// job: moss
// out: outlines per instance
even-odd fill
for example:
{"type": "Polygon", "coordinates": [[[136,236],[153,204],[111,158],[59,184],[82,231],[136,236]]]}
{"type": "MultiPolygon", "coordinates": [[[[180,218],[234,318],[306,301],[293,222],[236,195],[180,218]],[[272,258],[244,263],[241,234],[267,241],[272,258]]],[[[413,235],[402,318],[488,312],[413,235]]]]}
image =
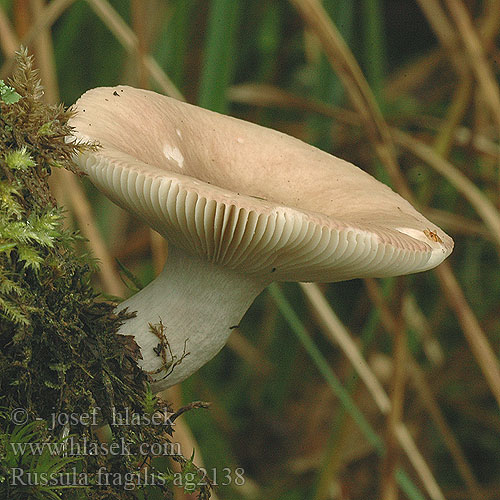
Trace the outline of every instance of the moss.
{"type": "MultiPolygon", "coordinates": [[[[78,255],[73,247],[78,235],[66,231],[62,224],[62,214],[50,192],[47,181],[53,167],[72,169],[71,158],[82,146],[64,141],[70,132],[67,122],[72,112],[60,106],[48,106],[41,101],[42,89],[29,57],[23,52],[18,58],[18,69],[11,82],[0,84],[0,404],[5,410],[0,419],[0,498],[42,498],[75,497],[75,490],[45,488],[39,485],[12,487],[12,463],[39,470],[40,457],[27,452],[12,456],[10,441],[21,432],[9,416],[17,407],[24,410],[32,426],[22,435],[24,440],[56,443],[66,439],[68,429],[80,440],[85,438],[95,443],[127,442],[132,448],[142,442],[169,443],[173,431],[172,422],[160,426],[134,422],[124,425],[107,426],[117,414],[148,415],[167,405],[148,392],[148,377],[136,364],[139,351],[132,337],[114,334],[131,313],[115,313],[115,304],[102,300],[91,287],[90,279],[96,263],[88,256],[78,255]],[[69,427],[61,425],[50,431],[53,415],[95,415],[97,426],[79,422],[69,427]],[[110,430],[105,436],[102,429],[110,430]]],[[[134,474],[136,483],[138,475],[157,474],[166,481],[159,489],[162,498],[170,498],[173,473],[167,469],[158,470],[153,457],[123,454],[84,453],[68,461],[62,456],[55,459],[60,471],[77,465],[94,483],[100,467],[119,475],[134,474]]],[[[137,498],[136,493],[117,486],[102,484],[78,490],[80,498],[137,498]]],[[[181,456],[177,456],[185,471],[192,473],[192,463],[181,456]]],[[[50,458],[44,456],[46,468],[55,470],[50,458]]],[[[205,487],[200,492],[200,498],[209,498],[205,487]]]]}

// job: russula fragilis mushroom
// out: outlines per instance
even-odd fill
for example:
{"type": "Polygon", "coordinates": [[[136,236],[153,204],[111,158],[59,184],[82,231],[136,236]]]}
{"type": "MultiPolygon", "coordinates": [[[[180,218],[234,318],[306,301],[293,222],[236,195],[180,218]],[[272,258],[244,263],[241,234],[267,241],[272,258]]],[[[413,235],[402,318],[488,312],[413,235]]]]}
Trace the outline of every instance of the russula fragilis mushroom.
{"type": "Polygon", "coordinates": [[[99,88],[88,91],[76,102],[76,113],[70,122],[77,140],[99,143],[100,147],[76,157],[75,162],[108,197],[143,220],[168,240],[168,259],[164,270],[152,283],[120,305],[138,313],[121,327],[120,334],[133,334],[141,349],[143,369],[154,374],[155,389],[160,390],[183,380],[217,354],[256,296],[272,281],[309,281],[332,282],[362,277],[385,277],[425,271],[440,264],[452,252],[453,240],[388,187],[353,165],[284,134],[257,125],[209,111],[148,91],[119,86],[112,88],[99,88]],[[161,319],[172,354],[178,361],[186,351],[190,353],[165,377],[165,360],[158,349],[158,336],[151,331],[149,323],[158,324],[161,319]]]}

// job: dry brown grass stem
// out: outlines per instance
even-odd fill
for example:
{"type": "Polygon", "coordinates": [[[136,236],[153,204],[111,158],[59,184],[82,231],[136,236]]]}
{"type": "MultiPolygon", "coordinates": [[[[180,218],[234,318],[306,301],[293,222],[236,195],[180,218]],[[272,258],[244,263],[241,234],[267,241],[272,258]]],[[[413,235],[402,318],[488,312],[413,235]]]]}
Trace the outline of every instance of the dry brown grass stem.
{"type": "Polygon", "coordinates": [[[389,129],[377,104],[374,96],[355,58],[335,26],[318,0],[289,0],[296,8],[311,31],[317,36],[321,43],[326,56],[339,77],[354,107],[360,116],[367,133],[381,161],[386,167],[397,190],[408,199],[412,198],[398,165],[394,146],[389,129]]]}
{"type": "Polygon", "coordinates": [[[442,210],[429,208],[422,210],[425,216],[437,223],[438,226],[443,227],[453,234],[456,235],[470,236],[491,241],[493,240],[492,235],[485,225],[478,221],[467,217],[442,210]]]}
{"type": "MultiPolygon", "coordinates": [[[[449,213],[423,208],[424,212],[432,213],[436,217],[436,221],[452,227],[456,231],[477,234],[489,239],[494,238],[500,246],[500,216],[498,211],[483,192],[479,189],[455,166],[443,158],[431,147],[398,129],[392,128],[391,132],[396,142],[410,151],[442,175],[466,197],[481,217],[490,231],[483,228],[476,222],[466,219],[469,223],[465,224],[463,218],[449,213]]],[[[248,83],[230,88],[229,97],[236,102],[254,105],[301,109],[321,114],[351,125],[360,125],[359,118],[353,112],[301,97],[274,87],[248,83]]],[[[460,142],[464,142],[472,137],[471,131],[464,127],[458,127],[458,117],[464,109],[462,105],[441,128],[443,134],[437,147],[445,153],[449,150],[449,140],[457,138],[460,142]]],[[[500,151],[497,145],[482,136],[476,136],[476,145],[489,154],[496,156],[500,151]]],[[[461,101],[467,91],[457,93],[461,101]]]]}
{"type": "MultiPolygon", "coordinates": [[[[44,98],[47,103],[56,104],[59,102],[59,93],[52,39],[50,30],[46,28],[40,31],[38,35],[33,42],[35,53],[35,62],[40,71],[40,76],[44,90],[44,98]]],[[[36,19],[42,15],[46,7],[45,0],[30,0],[30,8],[33,19],[36,19]]]]}
{"type": "MultiPolygon", "coordinates": [[[[354,421],[348,418],[344,415],[340,422],[334,421],[335,429],[340,429],[333,445],[326,446],[326,452],[324,451],[322,456],[302,457],[292,463],[291,467],[299,472],[303,473],[309,471],[313,468],[319,470],[319,477],[315,493],[312,500],[332,500],[332,486],[339,482],[344,464],[355,457],[349,457],[349,452],[353,452],[352,448],[351,437],[356,430],[354,421]]],[[[372,451],[368,443],[364,442],[364,449],[360,450],[363,445],[360,442],[357,451],[359,457],[363,453],[368,454],[372,451]]]]}
{"type": "Polygon", "coordinates": [[[430,498],[433,500],[446,500],[444,495],[441,489],[435,481],[431,471],[428,466],[423,456],[419,453],[414,441],[408,429],[401,422],[396,425],[396,435],[401,446],[412,460],[413,467],[422,474],[421,479],[426,488],[430,498]]]}
{"type": "Polygon", "coordinates": [[[406,64],[396,70],[394,74],[390,75],[388,80],[384,89],[384,95],[389,99],[394,99],[402,95],[407,95],[424,84],[442,61],[445,57],[441,49],[435,49],[421,56],[416,60],[406,64]]]}
{"type": "Polygon", "coordinates": [[[0,4],[0,46],[5,56],[7,57],[12,54],[18,49],[19,45],[16,34],[10,21],[8,17],[5,13],[4,9],[0,4]]]}
{"type": "Polygon", "coordinates": [[[486,0],[483,17],[480,22],[479,28],[484,48],[489,53],[494,47],[495,39],[500,29],[500,10],[498,0],[486,0]]]}
{"type": "Polygon", "coordinates": [[[234,329],[230,336],[227,344],[229,348],[251,367],[253,372],[259,377],[268,377],[272,372],[274,368],[273,365],[265,355],[257,348],[237,329],[234,329]]]}
{"type": "Polygon", "coordinates": [[[414,295],[408,291],[405,295],[403,302],[403,306],[402,311],[406,322],[409,328],[413,329],[419,336],[419,340],[426,355],[430,363],[435,366],[442,366],[445,360],[445,354],[439,343],[433,334],[431,326],[427,318],[418,305],[414,295]]]}
{"type": "MultiPolygon", "coordinates": [[[[420,476],[431,498],[444,498],[443,494],[437,483],[435,482],[431,472],[423,456],[419,453],[415,443],[409,431],[402,421],[400,420],[393,423],[395,433],[402,448],[408,455],[414,468],[420,472],[420,476]]],[[[393,337],[397,336],[401,325],[392,312],[378,285],[374,279],[365,279],[364,281],[370,298],[379,311],[382,324],[387,331],[392,333],[393,337]]],[[[401,346],[397,348],[401,349],[401,346]]]]}
{"type": "MultiPolygon", "coordinates": [[[[439,169],[471,203],[489,228],[496,243],[498,251],[500,214],[486,196],[457,169],[443,159],[439,155],[445,158],[449,151],[453,136],[468,106],[471,95],[468,81],[462,82],[463,91],[457,90],[446,125],[439,133],[434,148],[438,155],[433,156],[433,149],[428,156],[427,161],[432,159],[434,168],[439,169]],[[455,183],[460,182],[461,188],[455,183]]],[[[471,349],[499,406],[500,406],[500,371],[499,362],[490,344],[486,335],[469,305],[462,290],[455,277],[448,261],[436,270],[448,301],[454,310],[471,349]]],[[[450,1],[447,6],[455,9],[455,20],[460,29],[460,22],[465,23],[470,22],[469,29],[474,30],[464,6],[460,2],[450,1]]],[[[423,152],[424,148],[420,145],[418,149],[423,152]]],[[[486,36],[494,34],[492,30],[486,36]]],[[[464,39],[468,36],[462,33],[464,39]]],[[[473,39],[476,33],[472,33],[473,39]]],[[[500,121],[496,124],[500,127],[500,121]]]]}
{"type": "MultiPolygon", "coordinates": [[[[29,31],[22,39],[18,47],[23,46],[30,46],[34,40],[38,37],[41,32],[50,28],[57,20],[60,16],[75,0],[52,0],[43,10],[32,25],[29,31]]],[[[0,69],[0,78],[5,78],[12,70],[15,59],[15,52],[8,54],[4,63],[0,69]]]]}
{"type": "Polygon", "coordinates": [[[148,71],[144,64],[146,55],[148,52],[148,40],[146,34],[147,29],[146,27],[148,22],[146,9],[147,7],[147,0],[131,0],[131,12],[133,31],[137,41],[137,46],[135,52],[135,64],[133,65],[136,69],[138,86],[145,89],[150,87],[148,86],[149,76],[148,71]]]}
{"type": "Polygon", "coordinates": [[[336,119],[353,126],[360,126],[361,124],[359,116],[356,112],[326,104],[320,101],[302,97],[272,85],[256,83],[246,83],[231,87],[228,91],[228,99],[234,102],[246,104],[253,106],[271,106],[286,109],[296,109],[321,114],[328,117],[336,119]]]}
{"type": "Polygon", "coordinates": [[[461,81],[455,91],[452,102],[447,111],[447,114],[434,145],[434,149],[442,158],[447,158],[452,148],[457,129],[463,120],[468,108],[469,108],[473,94],[473,81],[470,72],[464,72],[461,81]]]}
{"type": "MultiPolygon", "coordinates": [[[[297,9],[311,30],[317,35],[332,66],[336,71],[364,124],[375,143],[375,148],[380,159],[387,168],[398,191],[410,201],[413,201],[413,196],[400,172],[396,161],[390,132],[378,108],[368,85],[352,54],[321,5],[317,0],[289,0],[297,9]]],[[[449,265],[446,261],[436,272],[446,297],[457,316],[474,355],[485,376],[491,391],[500,407],[500,367],[485,334],[467,301],[464,294],[449,265]]],[[[482,218],[487,217],[488,225],[494,228],[496,239],[499,235],[498,220],[498,213],[489,209],[492,205],[463,174],[459,175],[458,170],[446,168],[444,161],[431,149],[420,143],[414,151],[424,154],[427,159],[432,162],[432,166],[439,168],[462,187],[475,187],[471,190],[467,189],[468,200],[480,205],[482,218]]],[[[402,132],[398,132],[398,138],[410,147],[415,147],[415,142],[412,138],[409,142],[402,132]]],[[[500,104],[496,112],[500,115],[500,104]]]]}
{"type": "Polygon", "coordinates": [[[486,335],[469,305],[460,286],[457,281],[449,264],[445,262],[435,270],[443,285],[443,290],[458,319],[472,352],[478,363],[483,373],[492,393],[500,408],[500,372],[498,360],[488,340],[486,335]]]}
{"type": "Polygon", "coordinates": [[[13,21],[17,35],[21,37],[25,36],[29,29],[31,22],[31,18],[29,4],[29,0],[15,0],[13,7],[13,21]]]}
{"type": "Polygon", "coordinates": [[[399,144],[412,153],[447,179],[469,202],[477,212],[489,229],[500,251],[500,214],[493,204],[484,193],[457,168],[438,154],[434,149],[420,141],[399,130],[393,130],[394,137],[399,144]]]}
{"type": "MultiPolygon", "coordinates": [[[[316,284],[308,283],[301,283],[300,285],[323,331],[331,341],[335,342],[342,350],[369,391],[382,414],[387,415],[391,412],[391,401],[384,389],[360,352],[350,333],[338,318],[321,291],[316,284]]],[[[444,497],[431,471],[417,448],[409,431],[403,423],[399,423],[394,426],[394,433],[401,447],[418,474],[430,497],[434,500],[443,500],[444,497]]],[[[385,304],[381,302],[382,307],[381,314],[385,315],[388,331],[395,332],[398,326],[393,322],[392,315],[387,314],[385,304]]]]}
{"type": "MultiPolygon", "coordinates": [[[[353,111],[338,107],[310,98],[303,97],[269,84],[251,83],[246,83],[232,86],[228,92],[228,98],[234,102],[253,106],[274,107],[286,109],[293,109],[320,114],[351,126],[361,126],[359,115],[353,111]]],[[[500,146],[486,136],[479,134],[464,126],[456,126],[452,139],[459,145],[471,146],[478,152],[495,159],[500,155],[500,146]]],[[[442,120],[438,120],[433,117],[424,117],[421,121],[432,129],[452,128],[450,124],[442,120]]],[[[457,90],[457,97],[463,96],[457,90]]],[[[391,127],[391,134],[395,129],[391,127]]]]}
{"type": "Polygon", "coordinates": [[[427,20],[445,51],[450,57],[458,74],[462,74],[464,70],[460,53],[460,48],[454,27],[450,22],[439,1],[440,0],[417,0],[418,3],[427,20]]]}
{"type": "Polygon", "coordinates": [[[102,285],[103,291],[109,294],[119,297],[123,296],[125,289],[124,285],[120,278],[114,261],[96,225],[92,209],[79,181],[73,173],[64,170],[54,172],[58,183],[64,186],[63,194],[65,198],[66,206],[69,206],[77,221],[81,233],[88,241],[93,254],[100,262],[99,271],[99,275],[102,285]]]}
{"type": "Polygon", "coordinates": [[[410,355],[408,362],[409,368],[410,378],[417,393],[440,433],[448,449],[457,469],[460,473],[468,490],[471,498],[481,498],[481,489],[475,477],[471,467],[459,443],[448,424],[442,412],[423,371],[410,355]]]}
{"type": "Polygon", "coordinates": [[[500,91],[493,72],[487,60],[480,38],[475,28],[469,13],[467,9],[461,0],[445,0],[448,8],[457,28],[465,50],[467,62],[472,70],[488,104],[493,117],[497,125],[497,132],[500,132],[500,91]]]}
{"type": "MultiPolygon", "coordinates": [[[[93,253],[101,262],[99,273],[104,291],[112,295],[121,296],[124,291],[124,286],[116,270],[115,264],[96,226],[90,205],[84,193],[81,185],[72,173],[65,171],[54,171],[53,180],[56,185],[55,192],[63,196],[64,204],[70,207],[78,222],[79,228],[87,240],[93,253]]],[[[45,99],[52,104],[59,103],[59,96],[53,50],[51,35],[48,26],[37,30],[37,36],[32,40],[36,51],[36,63],[40,71],[42,83],[45,90],[45,99]]],[[[29,0],[34,20],[44,16],[47,9],[43,0],[29,0]]],[[[34,25],[30,31],[34,30],[34,25]]]]}
{"type": "MultiPolygon", "coordinates": [[[[134,55],[138,53],[139,47],[139,42],[135,34],[111,5],[105,0],[86,0],[97,15],[104,23],[128,53],[134,55]]],[[[160,90],[170,96],[180,100],[185,100],[182,95],[159,65],[154,58],[149,55],[145,54],[141,57],[142,63],[149,73],[149,74],[160,90]]]]}
{"type": "Polygon", "coordinates": [[[371,369],[359,350],[351,335],[330,306],[324,295],[316,284],[310,283],[299,283],[312,309],[313,314],[317,319],[328,339],[338,345],[347,357],[372,396],[378,408],[384,415],[389,413],[391,405],[390,401],[384,389],[371,369]]]}
{"type": "Polygon", "coordinates": [[[500,146],[488,137],[471,131],[468,127],[460,126],[455,130],[455,140],[458,145],[469,145],[473,147],[475,151],[496,160],[500,155],[500,146]]]}
{"type": "Polygon", "coordinates": [[[386,445],[386,454],[383,461],[381,479],[381,497],[385,500],[397,500],[398,496],[398,488],[396,478],[396,472],[399,461],[400,450],[397,444],[397,431],[398,425],[402,424],[404,418],[403,413],[405,395],[406,377],[407,341],[406,328],[402,311],[402,298],[404,294],[400,284],[404,283],[404,278],[397,278],[398,288],[396,296],[397,310],[395,324],[396,330],[392,332],[393,344],[393,373],[391,385],[391,407],[387,418],[386,425],[385,441],[386,445]]]}

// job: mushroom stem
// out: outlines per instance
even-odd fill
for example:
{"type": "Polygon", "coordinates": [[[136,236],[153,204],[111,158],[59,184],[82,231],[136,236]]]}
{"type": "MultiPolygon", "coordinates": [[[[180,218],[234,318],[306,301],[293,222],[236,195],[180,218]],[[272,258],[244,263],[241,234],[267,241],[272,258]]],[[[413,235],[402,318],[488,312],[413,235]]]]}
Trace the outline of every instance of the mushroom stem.
{"type": "Polygon", "coordinates": [[[141,350],[142,358],[140,362],[141,368],[151,374],[154,381],[153,390],[160,391],[182,381],[214,357],[226,343],[231,332],[237,325],[256,297],[268,283],[259,278],[251,277],[195,257],[169,244],[168,260],[161,274],[141,291],[119,305],[119,309],[127,308],[131,311],[137,311],[136,317],[126,321],[119,330],[120,334],[133,335],[141,350]]]}

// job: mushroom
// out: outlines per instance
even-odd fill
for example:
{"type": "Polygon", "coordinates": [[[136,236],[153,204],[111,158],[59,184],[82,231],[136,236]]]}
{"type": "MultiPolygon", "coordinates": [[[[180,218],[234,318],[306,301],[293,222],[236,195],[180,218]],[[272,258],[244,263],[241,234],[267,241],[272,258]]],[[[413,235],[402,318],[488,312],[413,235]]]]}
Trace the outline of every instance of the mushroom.
{"type": "Polygon", "coordinates": [[[362,277],[385,277],[425,271],[439,265],[452,251],[453,240],[391,189],[357,167],[285,134],[175,100],[149,91],[119,85],[113,88],[96,88],[85,93],[76,103],[76,112],[70,123],[78,140],[98,143],[98,148],[86,151],[75,158],[76,164],[109,198],[147,223],[168,240],[168,258],[163,272],[147,286],[119,306],[138,313],[123,324],[119,333],[134,335],[142,353],[141,367],[152,375],[154,389],[158,391],[184,380],[218,353],[257,295],[272,281],[308,281],[333,282],[362,277]],[[150,324],[162,327],[162,332],[151,328],[150,324]]]}

